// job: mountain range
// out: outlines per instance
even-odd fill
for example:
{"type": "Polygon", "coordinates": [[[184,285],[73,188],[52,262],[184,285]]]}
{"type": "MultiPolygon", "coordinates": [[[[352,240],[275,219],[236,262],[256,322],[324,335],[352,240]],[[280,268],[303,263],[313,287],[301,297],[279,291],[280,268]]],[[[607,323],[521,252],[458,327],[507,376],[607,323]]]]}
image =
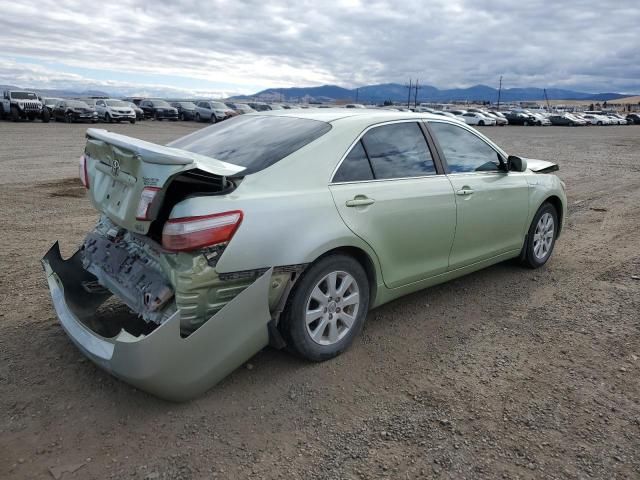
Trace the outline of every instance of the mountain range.
{"type": "MultiPolygon", "coordinates": [[[[385,101],[406,102],[408,97],[408,90],[405,85],[394,83],[385,83],[349,89],[333,85],[313,87],[274,88],[266,89],[252,95],[229,97],[234,100],[239,99],[255,98],[270,101],[296,101],[301,100],[323,102],[343,101],[365,103],[381,103],[385,101]]],[[[418,102],[482,101],[497,102],[498,90],[485,85],[478,85],[467,88],[441,89],[427,85],[419,85],[418,102]]],[[[107,91],[96,88],[88,88],[83,90],[70,88],[48,89],[34,89],[9,85],[0,85],[0,91],[11,89],[24,89],[36,91],[44,96],[59,97],[109,96],[118,97],[140,95],[130,90],[114,88],[107,91]]],[[[549,100],[565,100],[610,101],[629,96],[631,94],[609,93],[589,93],[557,88],[546,89],[549,100]]],[[[501,90],[501,102],[526,101],[540,101],[544,99],[544,90],[540,88],[510,88],[501,90]]],[[[186,95],[182,92],[165,89],[145,92],[142,96],[152,96],[165,98],[206,98],[211,95],[197,94],[186,95]]],[[[416,91],[412,89],[412,102],[416,91]]]]}
{"type": "MultiPolygon", "coordinates": [[[[315,87],[272,88],[255,93],[252,97],[290,101],[303,98],[318,101],[334,101],[339,100],[364,103],[377,103],[387,101],[402,102],[408,99],[408,87],[402,84],[392,83],[363,86],[355,89],[348,89],[333,85],[327,85],[315,87]]],[[[498,98],[498,89],[484,85],[477,85],[467,88],[441,89],[428,85],[419,85],[418,96],[418,102],[481,101],[496,102],[498,98]]],[[[608,101],[626,97],[628,94],[610,93],[600,93],[596,94],[557,88],[547,88],[546,92],[549,100],[593,100],[608,101]]],[[[545,97],[543,88],[510,88],[501,90],[500,97],[502,102],[543,100],[545,97]]],[[[415,90],[412,88],[411,102],[414,98],[415,90]]]]}

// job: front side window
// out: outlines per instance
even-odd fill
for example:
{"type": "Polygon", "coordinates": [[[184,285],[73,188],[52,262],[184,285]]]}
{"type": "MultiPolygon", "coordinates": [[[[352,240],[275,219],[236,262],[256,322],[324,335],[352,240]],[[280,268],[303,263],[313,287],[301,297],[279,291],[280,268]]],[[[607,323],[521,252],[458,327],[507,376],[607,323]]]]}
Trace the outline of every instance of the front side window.
{"type": "Polygon", "coordinates": [[[436,174],[435,166],[425,138],[419,125],[414,121],[394,124],[385,125],[371,129],[363,136],[362,141],[367,154],[376,179],[383,179],[416,177],[436,174]]]}
{"type": "Polygon", "coordinates": [[[446,123],[434,122],[430,122],[430,126],[443,153],[450,173],[456,173],[492,171],[496,171],[500,170],[500,157],[497,151],[480,138],[462,127],[446,123]]]}
{"type": "Polygon", "coordinates": [[[373,173],[368,158],[360,140],[358,142],[344,159],[335,175],[334,174],[333,182],[347,182],[373,180],[374,178],[373,173]]]}

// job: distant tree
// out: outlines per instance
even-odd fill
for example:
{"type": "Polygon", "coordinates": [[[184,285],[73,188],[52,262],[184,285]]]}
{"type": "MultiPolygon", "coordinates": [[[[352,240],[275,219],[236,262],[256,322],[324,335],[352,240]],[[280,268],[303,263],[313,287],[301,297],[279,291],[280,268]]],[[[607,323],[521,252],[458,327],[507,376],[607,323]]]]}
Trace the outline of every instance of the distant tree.
{"type": "Polygon", "coordinates": [[[393,104],[394,103],[390,100],[386,100],[383,102],[383,106],[392,106],[393,104]]]}

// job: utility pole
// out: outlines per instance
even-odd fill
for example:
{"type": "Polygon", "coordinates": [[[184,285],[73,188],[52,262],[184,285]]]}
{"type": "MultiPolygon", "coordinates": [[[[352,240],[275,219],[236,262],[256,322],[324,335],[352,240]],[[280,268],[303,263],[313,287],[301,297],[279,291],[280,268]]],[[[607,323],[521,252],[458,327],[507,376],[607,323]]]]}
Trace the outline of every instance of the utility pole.
{"type": "Polygon", "coordinates": [[[418,83],[418,79],[416,79],[415,88],[414,104],[414,108],[417,107],[417,102],[418,90],[422,88],[418,83]]]}
{"type": "Polygon", "coordinates": [[[405,88],[408,88],[408,95],[407,108],[411,107],[410,106],[410,102],[412,89],[412,79],[410,79],[409,84],[410,85],[405,85],[405,88]]]}
{"type": "Polygon", "coordinates": [[[498,93],[497,108],[499,112],[500,106],[501,93],[502,83],[502,76],[501,74],[499,81],[499,88],[498,93]]]}
{"type": "Polygon", "coordinates": [[[358,103],[359,95],[359,88],[356,88],[356,96],[355,101],[356,105],[358,103]]]}
{"type": "Polygon", "coordinates": [[[547,95],[546,88],[544,88],[544,94],[547,106],[547,112],[551,112],[551,110],[549,100],[547,95]]]}

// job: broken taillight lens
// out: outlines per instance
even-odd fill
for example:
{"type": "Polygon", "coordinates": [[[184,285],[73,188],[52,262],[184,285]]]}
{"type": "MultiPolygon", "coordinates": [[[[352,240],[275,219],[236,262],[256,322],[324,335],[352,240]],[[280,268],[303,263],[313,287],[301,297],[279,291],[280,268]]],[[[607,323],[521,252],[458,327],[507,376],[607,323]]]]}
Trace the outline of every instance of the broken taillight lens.
{"type": "Polygon", "coordinates": [[[149,217],[149,209],[157,193],[162,189],[158,187],[144,187],[141,194],[141,197],[138,204],[136,214],[136,220],[151,220],[149,217]]]}
{"type": "Polygon", "coordinates": [[[166,249],[174,251],[190,251],[230,241],[242,220],[244,214],[240,211],[230,211],[212,215],[177,218],[169,220],[165,223],[162,236],[162,244],[166,249]]]}
{"type": "Polygon", "coordinates": [[[81,181],[83,185],[86,189],[89,189],[89,179],[87,169],[87,160],[85,155],[84,154],[80,156],[79,163],[79,176],[81,181]]]}

